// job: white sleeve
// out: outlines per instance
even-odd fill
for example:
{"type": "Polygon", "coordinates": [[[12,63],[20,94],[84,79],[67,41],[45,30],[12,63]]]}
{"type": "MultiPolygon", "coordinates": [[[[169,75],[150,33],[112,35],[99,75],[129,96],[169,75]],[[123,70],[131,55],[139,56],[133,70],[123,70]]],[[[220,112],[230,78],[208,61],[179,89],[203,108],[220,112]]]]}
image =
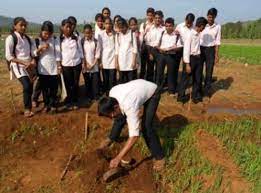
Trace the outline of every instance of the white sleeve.
{"type": "Polygon", "coordinates": [[[116,34],[115,37],[115,55],[119,55],[119,34],[116,34]]]}
{"type": "Polygon", "coordinates": [[[132,51],[135,55],[136,54],[138,53],[137,40],[137,38],[136,38],[134,33],[131,32],[132,37],[133,41],[133,44],[132,51]]]}
{"type": "Polygon", "coordinates": [[[14,45],[13,37],[10,35],[6,38],[5,43],[5,56],[6,60],[10,62],[11,60],[15,58],[15,57],[13,53],[14,45]]]}
{"type": "Polygon", "coordinates": [[[31,46],[31,51],[30,49],[31,55],[32,57],[36,57],[37,56],[36,53],[36,44],[34,40],[30,38],[31,46]]]}
{"type": "MultiPolygon", "coordinates": [[[[97,45],[96,49],[95,58],[99,59],[101,56],[101,44],[99,40],[97,40],[97,45]]],[[[99,38],[100,40],[100,37],[99,38]]]]}
{"type": "Polygon", "coordinates": [[[56,57],[56,61],[61,61],[61,49],[60,42],[59,38],[56,38],[55,41],[55,46],[54,50],[55,48],[56,57]]]}
{"type": "Polygon", "coordinates": [[[215,45],[219,45],[217,46],[221,45],[221,27],[219,24],[218,29],[215,41],[215,45]]]}
{"type": "Polygon", "coordinates": [[[82,59],[84,58],[83,49],[81,42],[81,38],[78,38],[78,43],[77,41],[78,45],[78,49],[80,56],[81,60],[82,59]]]}
{"type": "Polygon", "coordinates": [[[144,25],[146,24],[142,23],[141,23],[139,31],[141,32],[139,33],[144,33],[144,25]]]}
{"type": "Polygon", "coordinates": [[[183,56],[184,63],[190,63],[191,46],[192,38],[192,34],[189,34],[184,43],[183,56]]]}
{"type": "Polygon", "coordinates": [[[140,134],[140,120],[138,114],[139,116],[139,110],[130,109],[126,112],[125,113],[127,117],[127,121],[129,134],[129,137],[133,137],[141,135],[140,134]]]}

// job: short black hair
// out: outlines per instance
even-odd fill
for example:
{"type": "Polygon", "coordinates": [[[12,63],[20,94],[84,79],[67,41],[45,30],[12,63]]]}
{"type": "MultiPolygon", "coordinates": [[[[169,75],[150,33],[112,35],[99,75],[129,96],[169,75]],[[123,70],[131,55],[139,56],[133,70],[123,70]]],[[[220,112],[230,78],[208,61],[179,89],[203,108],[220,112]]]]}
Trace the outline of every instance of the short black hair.
{"type": "Polygon", "coordinates": [[[44,21],[41,27],[41,31],[46,31],[52,33],[54,32],[54,26],[52,22],[50,21],[44,21]]]}
{"type": "Polygon", "coordinates": [[[104,22],[104,18],[102,14],[100,13],[98,13],[97,15],[96,13],[95,20],[96,22],[100,17],[104,22]]]}
{"type": "Polygon", "coordinates": [[[20,22],[22,22],[27,23],[26,19],[23,17],[16,17],[15,19],[14,17],[13,23],[14,27],[16,25],[20,22]]]}
{"type": "Polygon", "coordinates": [[[73,23],[68,19],[63,19],[61,23],[61,26],[65,26],[67,24],[73,25],[73,23]]]}
{"type": "Polygon", "coordinates": [[[112,19],[110,18],[112,17],[106,17],[104,20],[105,23],[107,19],[108,20],[111,22],[109,23],[113,23],[112,19]]]}
{"type": "Polygon", "coordinates": [[[108,14],[111,14],[111,10],[107,7],[104,7],[102,10],[102,15],[104,11],[106,10],[110,13],[108,14]]]}
{"type": "Polygon", "coordinates": [[[157,15],[163,18],[164,18],[163,12],[160,10],[159,10],[155,12],[155,17],[157,15]]]}
{"type": "Polygon", "coordinates": [[[174,19],[170,17],[166,19],[165,22],[166,23],[168,23],[174,25],[174,19]]]}
{"type": "Polygon", "coordinates": [[[118,22],[118,26],[125,27],[129,28],[128,27],[128,24],[126,20],[127,19],[121,18],[120,18],[118,22]]]}
{"type": "Polygon", "coordinates": [[[215,17],[217,16],[218,12],[216,8],[211,8],[210,10],[209,8],[207,15],[211,15],[215,17]]]}
{"type": "Polygon", "coordinates": [[[92,26],[89,24],[85,24],[83,28],[85,31],[87,29],[92,30],[92,26]]]}
{"type": "Polygon", "coordinates": [[[198,17],[200,18],[197,18],[196,23],[196,27],[201,27],[203,24],[204,28],[206,26],[208,22],[206,18],[202,17],[198,17]]]}
{"type": "Polygon", "coordinates": [[[189,22],[193,23],[195,19],[195,15],[192,13],[188,13],[186,16],[185,20],[189,22]]]}
{"type": "Polygon", "coordinates": [[[118,17],[119,19],[122,18],[120,15],[116,15],[116,17],[115,15],[113,20],[114,24],[115,22],[118,17]]]}
{"type": "Polygon", "coordinates": [[[146,11],[147,15],[149,13],[155,14],[155,9],[151,7],[149,7],[146,11]]]}
{"type": "Polygon", "coordinates": [[[70,20],[72,24],[75,25],[77,24],[77,19],[73,16],[69,16],[68,18],[69,22],[70,20]]]}
{"type": "Polygon", "coordinates": [[[114,106],[117,105],[118,105],[118,102],[115,98],[111,97],[104,97],[101,99],[100,100],[98,104],[98,112],[99,116],[107,116],[114,111],[114,106]]]}
{"type": "Polygon", "coordinates": [[[134,21],[137,25],[138,21],[136,17],[131,17],[128,22],[130,26],[130,22],[133,21],[134,21]]]}

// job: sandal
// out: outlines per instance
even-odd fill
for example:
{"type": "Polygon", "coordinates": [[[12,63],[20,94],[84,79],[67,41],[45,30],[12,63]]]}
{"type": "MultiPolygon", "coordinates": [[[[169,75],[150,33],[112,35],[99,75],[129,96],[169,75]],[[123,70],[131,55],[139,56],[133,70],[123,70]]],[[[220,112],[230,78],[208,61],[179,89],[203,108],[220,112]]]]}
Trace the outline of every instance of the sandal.
{"type": "Polygon", "coordinates": [[[29,118],[35,115],[34,114],[32,111],[28,110],[27,109],[24,113],[24,117],[29,118]]]}

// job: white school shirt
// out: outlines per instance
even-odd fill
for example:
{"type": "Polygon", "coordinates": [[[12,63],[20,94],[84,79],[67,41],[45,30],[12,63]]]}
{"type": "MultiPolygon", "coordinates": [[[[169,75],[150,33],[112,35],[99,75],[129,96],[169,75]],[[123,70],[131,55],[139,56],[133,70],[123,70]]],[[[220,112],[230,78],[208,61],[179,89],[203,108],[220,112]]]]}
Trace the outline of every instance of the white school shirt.
{"type": "Polygon", "coordinates": [[[193,27],[189,28],[187,27],[185,22],[178,24],[175,30],[176,31],[178,31],[180,35],[179,38],[177,45],[177,47],[183,47],[184,45],[184,43],[187,37],[189,36],[191,29],[193,29],[193,27]]]}
{"type": "Polygon", "coordinates": [[[205,28],[202,32],[200,36],[201,38],[201,46],[208,47],[217,46],[221,45],[221,26],[219,24],[215,23],[211,26],[208,23],[205,28]]]}
{"type": "Polygon", "coordinates": [[[167,31],[164,31],[163,35],[162,35],[160,47],[162,49],[167,49],[171,47],[176,46],[177,38],[177,34],[176,36],[175,32],[173,32],[170,34],[167,33],[167,31]]]}
{"type": "Polygon", "coordinates": [[[116,43],[115,44],[116,35],[112,33],[113,34],[109,36],[105,30],[100,34],[100,39],[99,39],[101,43],[101,60],[103,68],[104,69],[115,69],[116,67],[115,65],[116,43]]]}
{"type": "Polygon", "coordinates": [[[96,40],[99,40],[100,37],[99,37],[104,30],[99,28],[97,24],[95,24],[95,31],[94,36],[96,40]]]}
{"type": "Polygon", "coordinates": [[[139,111],[146,101],[151,98],[153,94],[154,94],[157,87],[157,85],[151,82],[141,79],[137,79],[124,84],[120,84],[116,86],[113,87],[110,91],[109,96],[115,98],[119,104],[120,109],[123,114],[126,115],[127,119],[128,129],[129,133],[129,137],[139,136],[140,132],[140,124],[139,111]]]}
{"type": "Polygon", "coordinates": [[[144,21],[140,26],[140,31],[139,29],[140,35],[140,39],[141,45],[144,40],[145,40],[145,45],[147,41],[146,42],[147,37],[147,33],[151,30],[154,24],[153,23],[149,23],[147,20],[144,24],[144,21]]]}
{"type": "MultiPolygon", "coordinates": [[[[84,42],[84,46],[83,46],[85,58],[88,63],[92,65],[93,65],[96,58],[99,59],[100,57],[101,49],[100,42],[96,40],[93,39],[95,38],[93,38],[90,40],[85,39],[84,42]],[[95,42],[96,41],[96,44],[95,42]]],[[[99,72],[99,68],[98,64],[95,64],[92,68],[91,70],[87,70],[87,72],[92,72],[90,73],[99,72]]]]}
{"type": "MultiPolygon", "coordinates": [[[[56,75],[58,74],[57,69],[57,62],[60,61],[61,61],[60,42],[59,42],[58,38],[51,37],[46,41],[42,41],[41,37],[40,39],[39,37],[39,46],[47,43],[49,44],[49,48],[40,55],[39,54],[38,67],[38,73],[42,75],[56,75]]],[[[36,52],[35,50],[35,55],[37,55],[36,52]]]]}
{"type": "Polygon", "coordinates": [[[200,33],[199,33],[194,29],[192,29],[189,35],[184,43],[183,57],[184,63],[190,63],[190,56],[193,55],[193,56],[200,55],[200,33]]]}
{"type": "Polygon", "coordinates": [[[155,27],[157,26],[153,25],[150,31],[147,33],[145,41],[146,41],[146,45],[148,45],[152,47],[154,47],[158,46],[159,40],[162,34],[162,33],[165,29],[165,27],[163,26],[155,27]]]}
{"type": "Polygon", "coordinates": [[[67,67],[73,67],[78,65],[81,64],[83,57],[83,52],[80,38],[74,39],[71,38],[73,37],[67,37],[63,36],[63,39],[61,43],[61,50],[62,62],[62,66],[67,67]]]}
{"type": "Polygon", "coordinates": [[[118,59],[120,71],[129,71],[133,70],[132,66],[133,62],[133,54],[137,54],[138,50],[137,49],[137,41],[135,36],[134,33],[131,32],[131,30],[128,30],[126,34],[119,33],[116,37],[116,55],[118,55],[118,59]]]}
{"type": "MultiPolygon", "coordinates": [[[[17,38],[17,43],[15,51],[15,55],[13,55],[14,41],[12,36],[10,35],[6,38],[5,45],[5,56],[8,61],[10,61],[15,58],[22,60],[29,61],[32,59],[31,56],[34,57],[35,46],[34,41],[31,40],[31,51],[30,48],[30,44],[25,36],[22,37],[19,33],[15,32],[14,32],[17,38]]],[[[18,79],[24,76],[29,76],[26,70],[24,65],[20,64],[17,64],[11,61],[10,66],[12,70],[12,71],[17,79],[18,79]]]]}

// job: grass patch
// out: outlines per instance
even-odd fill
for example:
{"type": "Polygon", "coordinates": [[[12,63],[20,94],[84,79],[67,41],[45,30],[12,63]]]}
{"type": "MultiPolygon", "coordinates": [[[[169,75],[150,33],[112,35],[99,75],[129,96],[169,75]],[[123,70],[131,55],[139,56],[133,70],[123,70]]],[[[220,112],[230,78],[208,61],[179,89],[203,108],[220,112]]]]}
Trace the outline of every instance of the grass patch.
{"type": "MultiPolygon", "coordinates": [[[[184,127],[181,132],[177,135],[179,128],[169,129],[169,133],[176,133],[176,135],[169,136],[165,129],[166,128],[159,129],[159,134],[163,143],[163,148],[166,154],[167,160],[166,170],[162,175],[156,174],[155,181],[160,180],[163,185],[169,192],[178,193],[182,192],[205,193],[221,192],[223,180],[223,174],[224,168],[215,166],[212,165],[208,160],[203,157],[196,147],[196,137],[195,132],[200,128],[204,129],[213,135],[218,137],[223,144],[225,145],[235,162],[239,167],[243,176],[253,185],[251,191],[255,193],[261,192],[261,150],[260,146],[261,132],[260,121],[255,119],[247,118],[237,121],[218,123],[196,123],[190,124],[184,127]],[[206,179],[212,179],[211,183],[206,186],[206,179]]],[[[140,140],[137,146],[143,155],[147,155],[148,153],[146,146],[143,140],[140,140]]]]}
{"type": "Polygon", "coordinates": [[[222,45],[220,49],[220,56],[229,59],[234,60],[239,62],[244,63],[252,64],[261,65],[261,46],[253,45],[228,45],[224,44],[226,45],[222,45]]]}

